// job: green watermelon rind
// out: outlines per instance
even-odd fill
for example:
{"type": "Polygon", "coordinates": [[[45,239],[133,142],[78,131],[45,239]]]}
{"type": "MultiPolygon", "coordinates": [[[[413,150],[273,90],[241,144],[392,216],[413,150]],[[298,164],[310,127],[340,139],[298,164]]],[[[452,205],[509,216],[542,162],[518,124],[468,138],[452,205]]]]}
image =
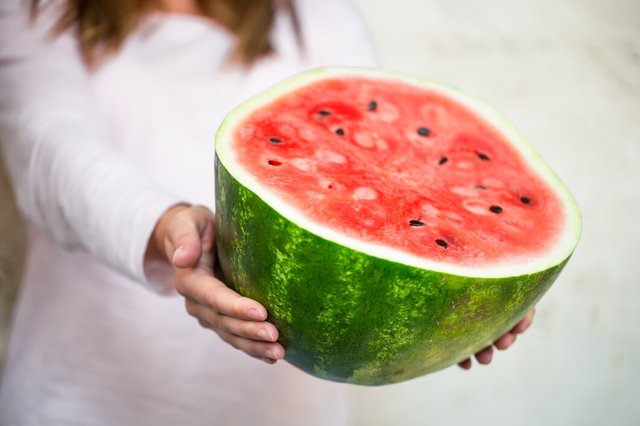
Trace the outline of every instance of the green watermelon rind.
{"type": "Polygon", "coordinates": [[[322,68],[298,75],[250,99],[228,115],[216,135],[216,207],[217,251],[227,283],[239,292],[264,304],[280,333],[280,342],[286,347],[286,359],[294,365],[318,377],[357,384],[376,385],[398,382],[439,370],[460,361],[488,345],[514,325],[546,292],[571,256],[580,235],[581,221],[575,202],[564,185],[508,121],[488,106],[442,84],[359,68],[322,68]],[[405,254],[369,246],[314,224],[282,201],[243,170],[230,147],[235,125],[254,111],[289,92],[319,79],[341,75],[396,79],[442,92],[463,102],[493,124],[531,161],[532,166],[565,203],[564,232],[554,251],[542,259],[528,260],[519,264],[477,269],[417,260],[405,254]]]}
{"type": "Polygon", "coordinates": [[[576,248],[582,229],[582,221],[576,202],[564,184],[537,152],[505,117],[487,104],[469,96],[453,87],[426,79],[410,77],[369,68],[349,67],[325,67],[303,72],[275,85],[244,102],[228,114],[216,134],[216,153],[231,175],[288,219],[315,234],[339,244],[348,246],[367,254],[418,268],[472,277],[494,278],[515,276],[552,268],[566,259],[576,248]],[[288,205],[278,196],[242,168],[242,159],[236,158],[228,141],[233,140],[234,125],[246,118],[254,111],[269,104],[278,98],[310,83],[327,78],[349,76],[400,81],[437,92],[460,102],[479,115],[505,136],[515,149],[525,157],[532,168],[556,193],[563,202],[564,212],[563,232],[559,237],[552,251],[545,256],[517,260],[511,259],[499,264],[477,268],[427,260],[401,251],[361,241],[336,232],[307,218],[294,207],[288,205]]]}
{"type": "Polygon", "coordinates": [[[269,320],[278,328],[288,361],[308,373],[329,380],[367,385],[379,385],[403,381],[445,368],[484,348],[509,329],[538,301],[555,279],[568,259],[547,270],[521,276],[497,278],[473,278],[424,270],[367,255],[315,235],[288,220],[237,181],[218,160],[216,164],[217,193],[216,218],[218,257],[227,283],[241,294],[261,302],[269,313],[269,320]]]}

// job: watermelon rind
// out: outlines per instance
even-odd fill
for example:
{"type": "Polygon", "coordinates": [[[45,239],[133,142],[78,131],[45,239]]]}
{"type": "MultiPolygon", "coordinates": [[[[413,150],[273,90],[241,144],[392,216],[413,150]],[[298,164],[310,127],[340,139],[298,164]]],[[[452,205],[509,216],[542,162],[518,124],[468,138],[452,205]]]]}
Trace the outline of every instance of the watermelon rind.
{"type": "Polygon", "coordinates": [[[581,218],[575,201],[565,186],[540,156],[502,115],[487,105],[447,85],[373,69],[340,67],[315,69],[289,78],[243,103],[226,117],[216,136],[216,209],[217,253],[227,284],[242,294],[261,302],[269,311],[269,320],[276,325],[289,362],[313,375],[330,380],[368,385],[379,385],[408,380],[452,365],[487,346],[509,329],[539,300],[555,280],[575,249],[581,230],[581,218]],[[246,171],[232,149],[235,127],[254,111],[299,88],[319,80],[341,76],[358,76],[399,81],[437,92],[461,102],[497,128],[561,200],[564,212],[562,233],[550,251],[534,258],[513,259],[479,267],[432,261],[395,249],[361,241],[335,231],[309,219],[246,171]]]}

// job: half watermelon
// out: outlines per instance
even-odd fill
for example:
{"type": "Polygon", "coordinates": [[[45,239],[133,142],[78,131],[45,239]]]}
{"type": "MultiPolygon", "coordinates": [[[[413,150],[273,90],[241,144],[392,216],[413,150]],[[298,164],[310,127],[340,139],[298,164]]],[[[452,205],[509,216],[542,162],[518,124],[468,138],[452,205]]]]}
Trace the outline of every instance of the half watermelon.
{"type": "Polygon", "coordinates": [[[490,344],[510,328],[532,307],[553,283],[575,248],[581,231],[581,219],[575,201],[556,175],[505,119],[487,105],[444,85],[369,69],[351,68],[323,68],[296,75],[247,101],[228,115],[218,132],[216,142],[216,216],[218,256],[228,284],[239,292],[264,304],[277,328],[289,362],[316,376],[332,380],[371,385],[399,382],[450,366],[490,344]]]}

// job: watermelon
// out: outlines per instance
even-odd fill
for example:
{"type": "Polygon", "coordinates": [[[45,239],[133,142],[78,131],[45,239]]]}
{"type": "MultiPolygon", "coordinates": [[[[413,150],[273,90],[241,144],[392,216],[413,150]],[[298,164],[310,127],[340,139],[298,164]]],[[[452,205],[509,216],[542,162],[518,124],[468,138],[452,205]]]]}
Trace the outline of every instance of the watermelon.
{"type": "Polygon", "coordinates": [[[218,259],[227,283],[240,293],[263,303],[278,331],[288,362],[315,376],[336,381],[376,386],[406,380],[445,368],[486,347],[512,327],[535,304],[555,280],[573,252],[581,231],[581,220],[575,201],[561,181],[508,121],[485,104],[444,85],[371,69],[351,68],[322,68],[299,74],[246,101],[227,116],[216,135],[216,218],[218,259]]]}

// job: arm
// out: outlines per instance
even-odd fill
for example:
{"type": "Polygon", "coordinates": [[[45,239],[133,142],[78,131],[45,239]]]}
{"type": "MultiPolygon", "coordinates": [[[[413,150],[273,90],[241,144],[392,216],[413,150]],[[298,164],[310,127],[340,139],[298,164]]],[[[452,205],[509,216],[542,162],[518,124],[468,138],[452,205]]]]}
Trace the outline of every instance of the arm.
{"type": "MultiPolygon", "coordinates": [[[[157,220],[168,207],[177,203],[180,198],[161,190],[111,148],[105,139],[96,118],[89,91],[87,72],[77,51],[73,37],[69,33],[53,39],[48,34],[55,16],[51,7],[45,9],[33,26],[29,21],[25,4],[19,0],[7,0],[0,4],[0,120],[0,142],[19,206],[24,215],[61,245],[70,249],[84,249],[103,262],[138,281],[147,283],[142,262],[148,239],[157,220]]],[[[169,289],[156,284],[153,290],[164,291],[169,289]]]]}

